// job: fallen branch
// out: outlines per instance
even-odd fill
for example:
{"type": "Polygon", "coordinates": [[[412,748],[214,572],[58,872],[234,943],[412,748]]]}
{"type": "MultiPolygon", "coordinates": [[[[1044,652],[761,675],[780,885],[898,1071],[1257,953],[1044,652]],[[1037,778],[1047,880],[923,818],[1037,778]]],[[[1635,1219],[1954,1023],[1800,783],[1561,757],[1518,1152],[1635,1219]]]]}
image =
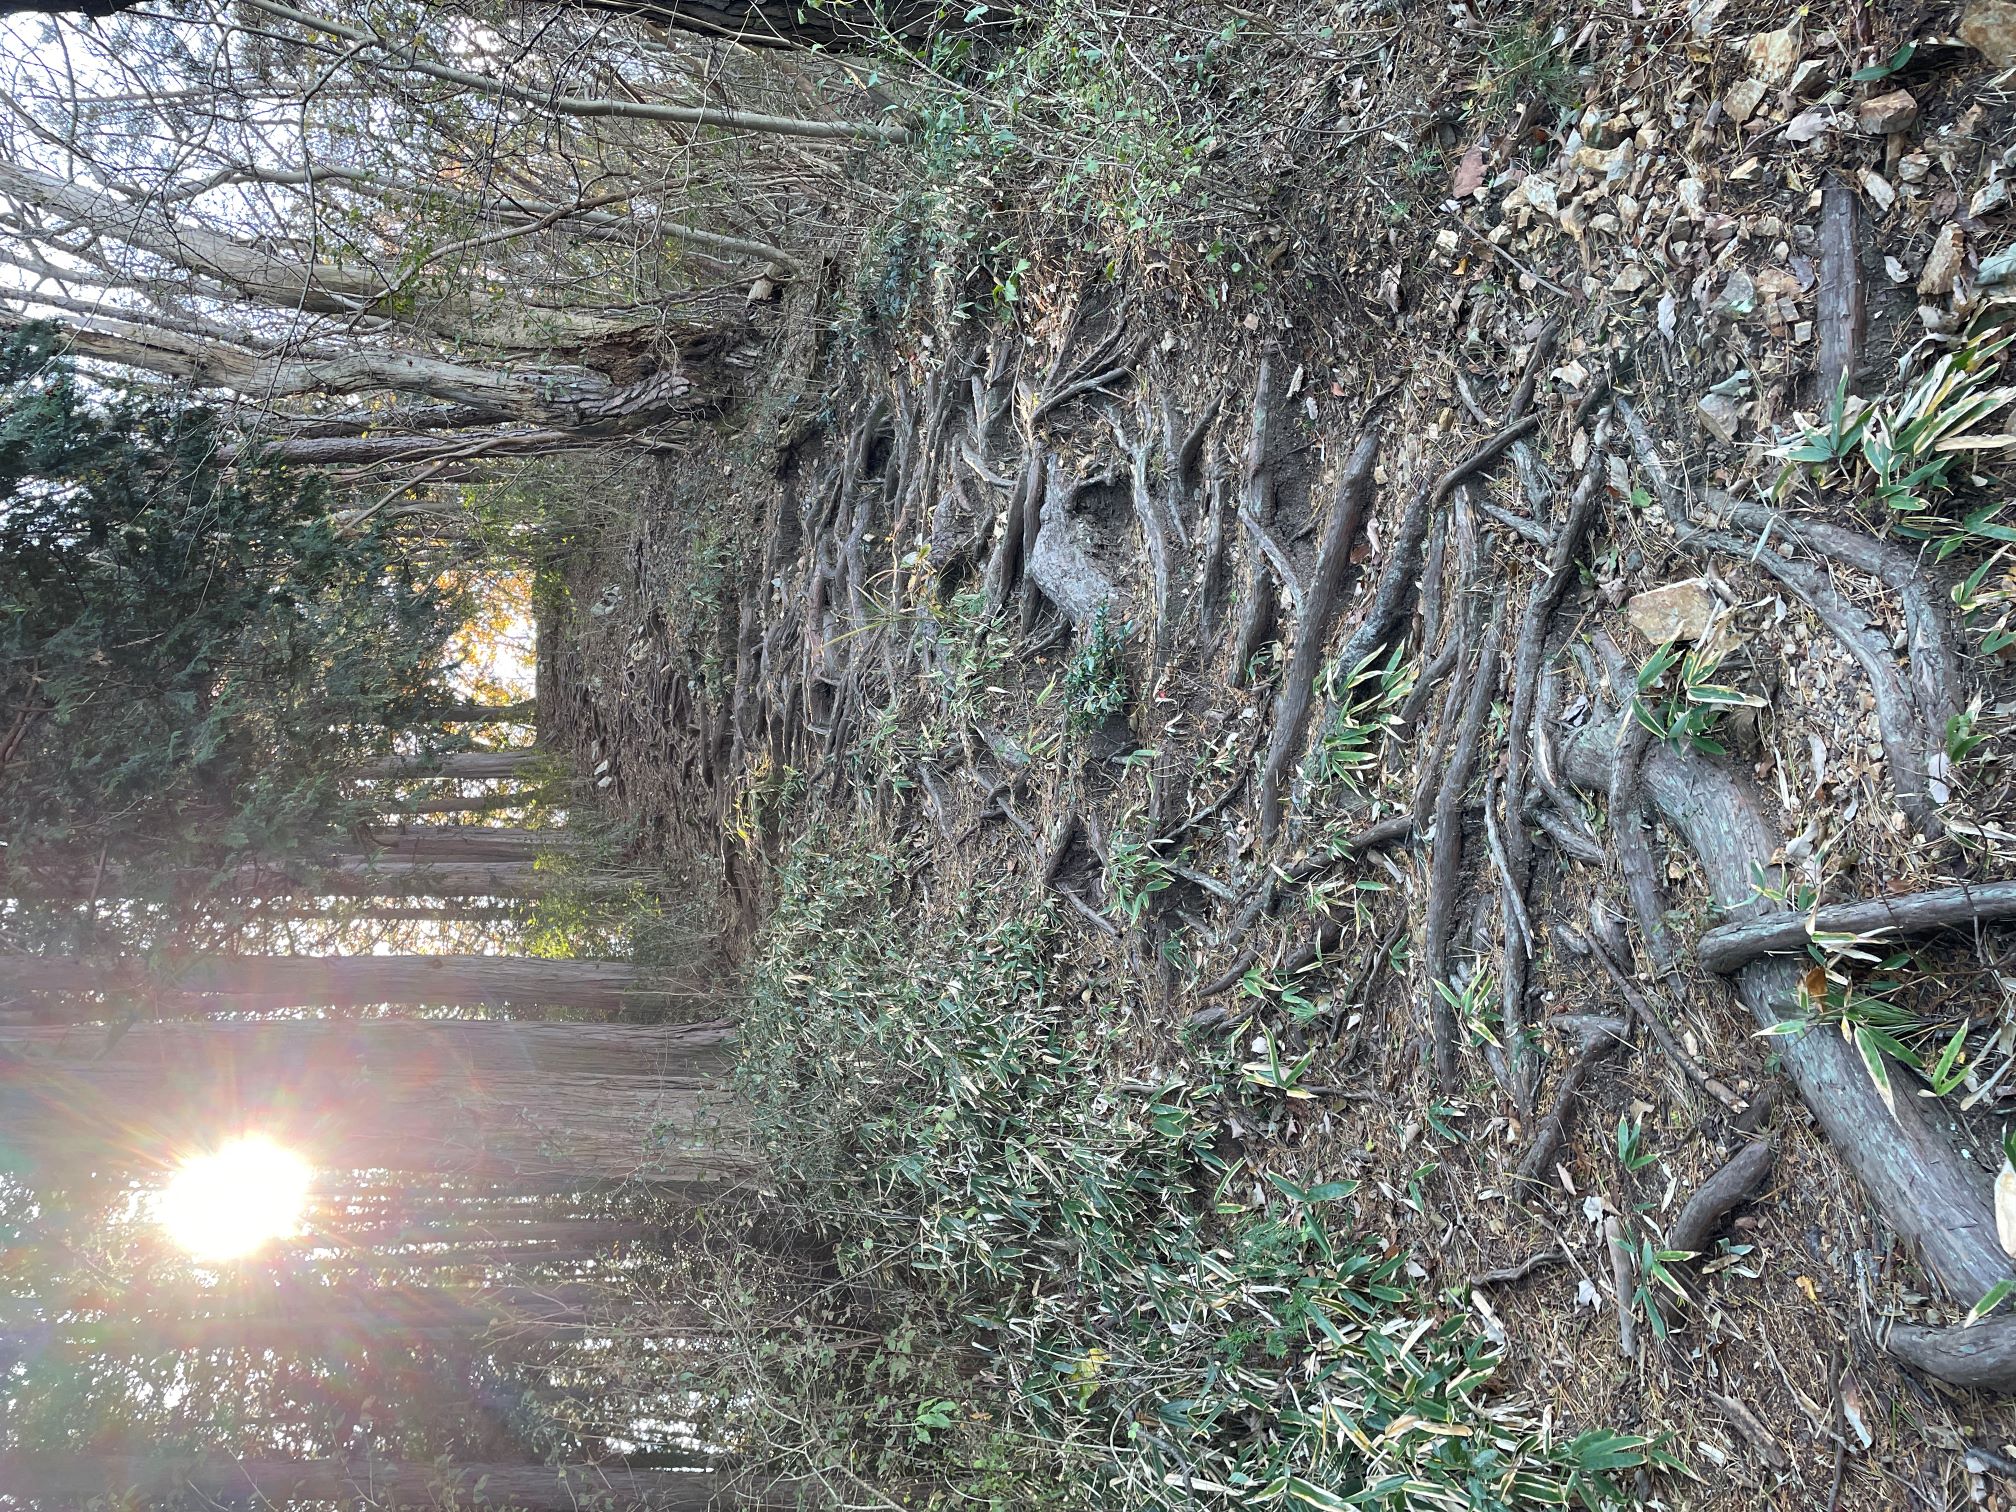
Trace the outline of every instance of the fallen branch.
{"type": "Polygon", "coordinates": [[[1733,973],[1761,956],[1772,954],[1804,954],[1816,937],[1826,935],[1869,936],[1889,932],[1921,932],[1974,925],[2016,917],[2016,882],[1963,885],[1886,898],[1828,906],[1811,913],[1775,914],[1716,928],[1701,936],[1696,955],[1704,969],[1723,974],[1733,973]]]}
{"type": "Polygon", "coordinates": [[[1818,337],[1815,399],[1822,405],[1831,403],[1854,379],[1865,326],[1865,301],[1860,269],[1858,211],[1855,190],[1831,173],[1822,189],[1819,234],[1819,280],[1815,326],[1818,337]]]}

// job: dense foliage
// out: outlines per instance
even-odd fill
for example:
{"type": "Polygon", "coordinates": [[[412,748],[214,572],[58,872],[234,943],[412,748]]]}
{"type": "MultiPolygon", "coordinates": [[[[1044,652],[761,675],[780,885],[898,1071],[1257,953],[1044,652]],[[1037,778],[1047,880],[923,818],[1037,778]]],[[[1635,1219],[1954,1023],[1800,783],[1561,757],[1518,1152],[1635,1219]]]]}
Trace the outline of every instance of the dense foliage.
{"type": "Polygon", "coordinates": [[[1351,1232],[1353,1182],[1302,1187],[1260,1170],[1223,1137],[1224,1115],[1247,1095],[1237,1069],[1209,1051],[1143,1081],[1117,1082],[1106,1072],[1124,1016],[1097,1005],[1098,988],[1060,977],[1048,912],[988,887],[928,919],[905,885],[906,865],[861,836],[827,834],[801,845],[787,871],[753,1003],[741,1026],[744,1086],[781,1177],[835,1242],[845,1287],[875,1300],[879,1348],[859,1352],[758,1340],[741,1417],[747,1438],[772,1450],[796,1437],[811,1470],[825,1460],[886,1488],[929,1486],[986,1505],[1128,1508],[1263,1505],[1486,1508],[1608,1503],[1614,1475],[1661,1457],[1645,1438],[1602,1432],[1558,1439],[1495,1380],[1496,1354],[1458,1305],[1414,1293],[1385,1244],[1351,1232]]]}
{"type": "Polygon", "coordinates": [[[0,832],[14,860],[127,877],[187,864],[221,864],[235,853],[285,854],[341,818],[337,775],[345,764],[384,748],[391,727],[440,695],[443,643],[462,612],[454,591],[404,560],[388,536],[333,515],[320,477],[261,466],[219,467],[216,417],[178,395],[96,383],[55,351],[49,331],[27,327],[0,346],[0,832]]]}

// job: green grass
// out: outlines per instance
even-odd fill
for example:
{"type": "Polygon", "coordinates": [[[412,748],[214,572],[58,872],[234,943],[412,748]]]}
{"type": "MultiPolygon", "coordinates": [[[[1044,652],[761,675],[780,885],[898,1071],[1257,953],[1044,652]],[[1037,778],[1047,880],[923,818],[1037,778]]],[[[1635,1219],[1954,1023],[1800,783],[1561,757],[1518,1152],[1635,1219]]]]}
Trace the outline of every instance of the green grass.
{"type": "Polygon", "coordinates": [[[756,1329],[717,1363],[726,1424],[746,1452],[918,1505],[1130,1509],[1256,1506],[1486,1509],[1618,1502],[1609,1477],[1664,1458],[1644,1437],[1599,1431],[1557,1438],[1497,1378],[1498,1360],[1461,1303],[1416,1293],[1379,1235],[1354,1232],[1354,1183],[1289,1178],[1221,1152],[1224,1113],[1251,1101],[1279,1109],[1294,1092],[1215,1045],[1141,1081],[1114,1071],[1123,1016],[1099,988],[1063,967],[1064,926],[1011,880],[946,899],[927,917],[905,848],[869,834],[828,829],[800,843],[787,862],[741,1030],[740,1088],[782,1190],[834,1244],[838,1274],[821,1293],[851,1301],[789,1340],[756,1329]]]}

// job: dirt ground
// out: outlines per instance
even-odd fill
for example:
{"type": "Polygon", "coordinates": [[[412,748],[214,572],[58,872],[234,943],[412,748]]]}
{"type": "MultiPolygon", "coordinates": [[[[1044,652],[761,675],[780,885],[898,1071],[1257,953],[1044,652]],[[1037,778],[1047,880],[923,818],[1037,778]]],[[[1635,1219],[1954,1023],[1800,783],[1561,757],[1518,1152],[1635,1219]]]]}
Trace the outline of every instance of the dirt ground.
{"type": "MultiPolygon", "coordinates": [[[[1699,857],[1661,823],[1642,830],[1678,970],[1658,968],[1604,793],[1569,783],[1565,749],[1633,693],[1603,667],[1606,642],[1634,672],[1655,653],[1625,609],[1645,589],[1699,583],[1716,614],[1717,685],[1741,695],[1711,734],[1765,803],[1785,881],[1827,902],[2013,874],[2007,818],[2008,657],[1981,650],[2009,578],[1993,535],[1922,556],[1942,599],[1985,560],[1983,608],[1956,621],[1958,706],[1984,740],[1955,759],[1951,728],[1927,731],[1931,826],[1910,819],[1867,666],[1805,596],[1744,553],[1689,542],[1683,504],[1774,499],[1784,445],[1833,393],[1898,394],[1956,341],[2005,319],[2016,281],[1994,282],[2016,152],[2009,74],[1956,40],[1954,7],[1630,4],[1508,13],[1281,4],[1238,16],[1269,110],[1211,144],[1212,233],[1086,252],[1044,210],[1006,216],[1021,267],[1013,304],[960,319],[933,293],[883,308],[847,259],[758,318],[772,345],[765,391],[684,454],[609,485],[631,500],[572,586],[573,617],[551,633],[552,726],[670,855],[703,858],[748,939],[765,914],[768,867],[811,812],[838,811],[932,838],[939,885],[1013,870],[1079,913],[1079,970],[1110,983],[1130,1022],[1114,1053],[1149,1068],[1187,1036],[1244,1036],[1301,1068],[1269,1124],[1239,1131],[1257,1164],[1305,1181],[1359,1178],[1359,1216],[1505,1344],[1508,1386],[1548,1405],[1561,1425],[1665,1430],[1696,1477],[1643,1483],[1650,1506],[2008,1507],[2016,1497],[2016,1413],[1901,1368],[1882,1348],[1890,1322],[1960,1314],[1881,1219],[1783,1075],[1750,1010],[1691,951],[1720,914],[1699,857]],[[1654,1237],[1753,1135],[1775,1143],[1770,1181],[1666,1292],[1622,1353],[1609,1221],[1654,1237]],[[1286,762],[1278,828],[1261,795],[1282,690],[1332,577],[1337,601],[1307,654],[1334,661],[1398,561],[1399,615],[1363,681],[1328,667],[1286,762]],[[1582,479],[1599,500],[1545,634],[1542,739],[1522,756],[1534,805],[1507,799],[1518,632],[1582,479]],[[1559,1150],[1528,1184],[1513,1177],[1577,1057],[1575,1015],[1625,1016],[1625,994],[1575,940],[1618,951],[1647,1012],[1673,1031],[1591,1063],[1559,1150]],[[1324,560],[1353,448],[1380,437],[1363,524],[1324,560]],[[1531,929],[1531,978],[1518,1006],[1495,1003],[1513,934],[1531,929]],[[1534,421],[1451,488],[1430,487],[1528,412],[1534,421]],[[1455,1077],[1435,1071],[1437,1003],[1453,1004],[1455,1077]],[[1508,847],[1531,855],[1522,911],[1504,904],[1508,847]],[[1408,505],[1428,496],[1426,539],[1407,542],[1408,505]]],[[[1989,927],[1896,965],[1913,1044],[1937,1052],[1962,1023],[1968,1077],[1941,1104],[1985,1185],[2013,1081],[2008,932],[1989,927]]],[[[1886,653],[1909,664],[1907,606],[1885,582],[1821,551],[1792,550],[1886,653]]],[[[1919,548],[1863,487],[1797,485],[1776,507],[1919,548]]],[[[1946,516],[2007,497],[1984,452],[1946,516]]],[[[1203,24],[1183,6],[1143,5],[1115,34],[1203,24]]]]}

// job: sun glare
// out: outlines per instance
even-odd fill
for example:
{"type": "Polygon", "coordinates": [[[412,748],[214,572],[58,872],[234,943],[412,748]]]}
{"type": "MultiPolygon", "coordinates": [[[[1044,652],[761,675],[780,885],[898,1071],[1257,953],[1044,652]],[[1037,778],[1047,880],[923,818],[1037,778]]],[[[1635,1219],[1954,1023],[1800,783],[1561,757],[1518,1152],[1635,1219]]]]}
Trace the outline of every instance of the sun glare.
{"type": "Polygon", "coordinates": [[[159,1195],[156,1216],[175,1243],[197,1259],[225,1260],[247,1256],[272,1240],[292,1234],[298,1225],[312,1173],[302,1158],[263,1137],[243,1137],[185,1161],[159,1195]]]}

